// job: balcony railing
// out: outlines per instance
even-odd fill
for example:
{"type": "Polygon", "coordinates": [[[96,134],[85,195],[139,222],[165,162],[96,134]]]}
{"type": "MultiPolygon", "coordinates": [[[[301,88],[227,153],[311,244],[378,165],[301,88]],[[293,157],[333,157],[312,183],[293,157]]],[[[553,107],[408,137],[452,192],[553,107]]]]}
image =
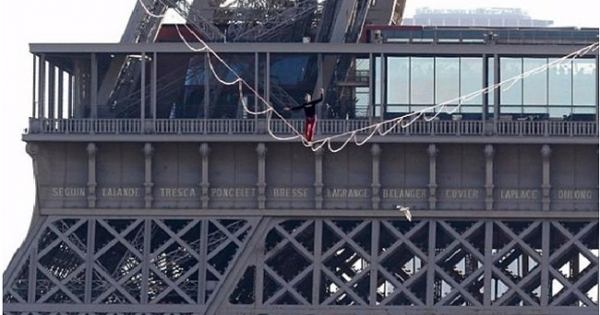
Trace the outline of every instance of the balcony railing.
{"type": "MultiPolygon", "coordinates": [[[[355,132],[359,135],[367,135],[373,132],[385,132],[389,135],[421,135],[442,136],[446,135],[467,136],[598,136],[598,122],[582,121],[488,121],[466,120],[438,120],[432,121],[418,120],[404,127],[401,123],[389,122],[377,125],[367,119],[341,120],[333,120],[321,119],[318,123],[318,133],[325,135],[334,135],[355,132]]],[[[109,134],[113,135],[126,134],[202,134],[209,135],[232,134],[267,134],[267,121],[263,119],[142,119],[45,119],[31,118],[25,134],[54,134],[58,135],[79,134],[109,134]]],[[[269,121],[269,129],[272,133],[280,135],[293,135],[294,130],[303,131],[304,120],[274,120],[269,121]]]]}

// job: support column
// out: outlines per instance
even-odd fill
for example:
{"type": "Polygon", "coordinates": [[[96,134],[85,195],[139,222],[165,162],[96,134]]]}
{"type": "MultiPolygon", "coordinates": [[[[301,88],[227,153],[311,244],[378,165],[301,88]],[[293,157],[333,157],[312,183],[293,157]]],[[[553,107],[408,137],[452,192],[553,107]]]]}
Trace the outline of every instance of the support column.
{"type": "Polygon", "coordinates": [[[155,51],[152,56],[151,71],[151,87],[150,85],[151,91],[150,99],[151,105],[150,103],[153,121],[157,119],[157,54],[155,51]]]}
{"type": "Polygon", "coordinates": [[[429,220],[428,225],[428,249],[427,256],[428,254],[426,269],[427,267],[426,282],[426,306],[433,306],[435,299],[435,269],[436,247],[436,220],[429,220]]]}
{"type": "Polygon", "coordinates": [[[152,193],[154,184],[152,178],[152,156],[154,151],[153,147],[151,143],[145,143],[143,150],[145,158],[145,183],[144,181],[145,195],[144,199],[145,201],[145,208],[151,208],[152,206],[153,198],[152,193]]]}
{"type": "Polygon", "coordinates": [[[320,303],[319,299],[320,295],[321,282],[321,273],[322,255],[323,233],[323,219],[317,217],[314,224],[315,224],[314,228],[315,232],[314,239],[314,255],[313,259],[312,290],[312,305],[319,305],[320,303]]]}
{"type": "Polygon", "coordinates": [[[382,121],[385,120],[385,115],[387,111],[387,94],[386,90],[387,86],[386,87],[387,77],[387,63],[386,56],[382,53],[380,56],[381,71],[380,76],[380,100],[381,104],[380,105],[380,118],[382,121]]]}
{"type": "Polygon", "coordinates": [[[375,101],[375,80],[374,76],[376,75],[375,72],[375,60],[372,53],[369,53],[369,96],[368,111],[367,116],[369,117],[369,121],[370,125],[372,123],[372,119],[375,115],[374,107],[375,101]]]}
{"type": "Polygon", "coordinates": [[[32,88],[32,110],[31,117],[33,118],[37,118],[36,111],[37,111],[36,100],[37,96],[36,95],[36,85],[38,84],[37,79],[38,79],[37,72],[37,65],[38,57],[35,55],[33,55],[32,76],[32,83],[33,81],[32,88]]]}
{"type": "Polygon", "coordinates": [[[550,211],[550,191],[551,187],[550,180],[550,160],[551,150],[549,145],[543,145],[541,150],[542,158],[542,201],[543,211],[550,211]]]}
{"type": "Polygon", "coordinates": [[[323,180],[323,172],[322,174],[323,166],[323,149],[319,148],[315,153],[315,181],[314,185],[315,193],[315,209],[322,209],[323,205],[323,185],[324,187],[323,180]]]}
{"type": "Polygon", "coordinates": [[[146,103],[145,98],[146,90],[145,92],[146,73],[145,60],[146,56],[145,52],[142,52],[140,62],[141,67],[140,88],[140,109],[141,129],[141,133],[147,133],[151,130],[148,130],[145,119],[146,117],[146,103]]]}
{"type": "Polygon", "coordinates": [[[91,110],[90,117],[96,119],[94,118],[98,118],[98,79],[98,68],[97,57],[95,53],[91,53],[91,81],[90,102],[91,110]]]}
{"type": "Polygon", "coordinates": [[[85,118],[84,99],[84,95],[83,91],[85,90],[85,81],[83,68],[83,64],[82,60],[78,58],[74,61],[74,65],[73,88],[73,101],[72,108],[73,118],[85,118]]]}
{"type": "Polygon", "coordinates": [[[61,70],[59,70],[58,75],[58,91],[57,108],[58,112],[56,118],[61,119],[65,118],[64,117],[64,82],[63,84],[64,78],[64,72],[61,70]]]}
{"type": "Polygon", "coordinates": [[[46,62],[45,55],[42,54],[39,59],[39,63],[38,76],[39,79],[38,84],[38,118],[45,118],[45,94],[46,86],[45,88],[46,80],[45,82],[46,75],[45,70],[46,72],[46,62]]]}
{"type": "MultiPolygon", "coordinates": [[[[253,87],[255,91],[259,91],[259,60],[260,56],[258,52],[254,52],[254,78],[253,87]]],[[[259,120],[259,115],[254,115],[254,120],[257,127],[255,132],[259,134],[264,134],[266,130],[266,120],[262,119],[259,120]]],[[[264,108],[261,106],[259,106],[259,93],[254,93],[254,111],[257,112],[262,110],[264,108]]]]}
{"type": "Polygon", "coordinates": [[[55,115],[56,110],[55,106],[55,102],[56,94],[55,95],[56,88],[55,84],[56,68],[54,65],[50,64],[48,68],[48,103],[47,101],[48,107],[47,118],[52,119],[56,118],[55,115]]]}
{"type": "Polygon", "coordinates": [[[370,277],[369,281],[370,285],[369,296],[369,305],[373,306],[377,305],[377,298],[378,276],[378,269],[380,265],[379,256],[380,244],[379,235],[380,237],[381,220],[375,219],[371,220],[372,230],[370,258],[371,262],[369,267],[370,269],[370,277]]]}
{"type": "MultiPolygon", "coordinates": [[[[492,262],[493,238],[493,220],[486,220],[485,225],[484,248],[484,291],[483,306],[491,306],[492,302],[492,298],[491,294],[492,288],[492,262]]],[[[499,293],[495,292],[496,296],[499,293]]]]}
{"type": "MultiPolygon", "coordinates": [[[[204,119],[208,119],[210,115],[210,85],[209,87],[210,81],[210,77],[212,73],[212,72],[208,70],[210,66],[209,63],[208,56],[209,52],[204,55],[204,70],[206,74],[205,73],[204,80],[204,109],[203,107],[204,115],[204,119]]],[[[204,124],[204,132],[206,132],[206,124],[204,124]]]]}
{"type": "Polygon", "coordinates": [[[200,185],[202,193],[201,194],[202,208],[207,209],[209,206],[209,176],[208,172],[209,164],[209,159],[210,149],[207,143],[202,143],[199,148],[199,151],[201,155],[202,163],[202,179],[200,185]]]}
{"type": "Polygon", "coordinates": [[[88,159],[88,180],[87,184],[88,188],[88,208],[96,208],[96,189],[97,185],[96,176],[96,162],[97,146],[93,143],[88,143],[87,147],[88,159]]]}
{"type": "Polygon", "coordinates": [[[430,211],[436,208],[437,197],[436,199],[437,186],[436,157],[438,151],[435,144],[430,144],[427,150],[429,157],[430,162],[429,165],[429,182],[428,186],[429,190],[429,199],[428,197],[430,211]]]}
{"type": "Polygon", "coordinates": [[[96,231],[96,219],[90,217],[87,221],[88,230],[87,231],[87,254],[85,258],[86,262],[85,277],[84,302],[86,304],[92,304],[92,292],[95,288],[93,286],[93,279],[95,255],[96,231]]]}
{"type": "Polygon", "coordinates": [[[266,53],[265,68],[265,77],[264,75],[265,84],[264,97],[268,104],[271,104],[270,99],[270,94],[271,90],[270,85],[270,63],[271,57],[269,52],[266,53]]]}
{"type": "Polygon", "coordinates": [[[258,209],[265,209],[266,199],[265,191],[266,185],[266,172],[265,168],[266,160],[266,154],[267,150],[264,143],[258,143],[256,150],[258,154],[258,180],[257,184],[258,192],[258,209]]]}
{"type": "Polygon", "coordinates": [[[380,190],[381,186],[380,181],[380,161],[381,149],[379,145],[376,143],[373,144],[371,149],[372,159],[372,185],[371,183],[372,191],[372,208],[375,210],[379,209],[381,199],[380,196],[380,190]]]}
{"type": "Polygon", "coordinates": [[[74,83],[74,76],[70,74],[67,74],[68,78],[68,86],[67,107],[67,118],[73,118],[75,117],[74,112],[74,83]]]}
{"type": "MultiPolygon", "coordinates": [[[[37,281],[37,259],[38,247],[37,242],[32,242],[31,248],[29,252],[29,262],[28,271],[29,273],[27,279],[28,283],[27,303],[31,304],[35,303],[36,297],[36,285],[34,285],[37,281]]],[[[32,162],[34,178],[34,182],[36,185],[36,196],[40,193],[39,188],[37,185],[39,177],[38,162],[39,145],[34,142],[28,142],[25,147],[27,154],[31,156],[32,162]]],[[[38,219],[41,205],[37,201],[34,205],[34,209],[32,221],[38,219]]]]}
{"type": "MultiPolygon", "coordinates": [[[[488,79],[489,77],[489,72],[488,55],[484,53],[482,56],[482,78],[481,76],[482,83],[482,87],[486,89],[489,85],[488,79]]],[[[482,96],[481,94],[482,100],[482,121],[484,121],[484,125],[488,126],[487,125],[486,123],[488,119],[489,103],[488,94],[483,94],[482,96]]]]}
{"type": "Polygon", "coordinates": [[[540,262],[541,268],[540,281],[541,285],[540,294],[540,306],[544,307],[548,306],[550,296],[552,295],[551,282],[549,275],[550,261],[549,256],[550,258],[550,221],[545,220],[541,223],[542,227],[542,236],[541,243],[542,247],[541,264],[540,262]]]}
{"type": "Polygon", "coordinates": [[[494,157],[495,151],[493,145],[489,144],[486,145],[484,150],[486,167],[486,176],[485,181],[486,179],[485,188],[486,194],[485,198],[486,210],[492,210],[494,201],[493,195],[494,187],[494,157]]]}

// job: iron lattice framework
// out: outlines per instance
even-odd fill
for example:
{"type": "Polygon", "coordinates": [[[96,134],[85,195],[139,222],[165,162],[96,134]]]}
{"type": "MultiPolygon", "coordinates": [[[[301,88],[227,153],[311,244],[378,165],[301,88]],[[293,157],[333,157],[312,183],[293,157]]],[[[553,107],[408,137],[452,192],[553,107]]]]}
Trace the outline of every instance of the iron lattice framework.
{"type": "Polygon", "coordinates": [[[322,219],[258,217],[237,218],[81,217],[44,217],[10,265],[4,278],[4,314],[64,314],[68,313],[137,314],[164,313],[185,314],[302,314],[355,312],[372,314],[395,313],[418,314],[428,309],[432,314],[446,314],[461,305],[461,314],[478,314],[499,306],[516,314],[547,308],[549,314],[597,314],[598,262],[598,221],[544,220],[513,221],[489,220],[427,220],[409,222],[397,219],[322,219]]]}

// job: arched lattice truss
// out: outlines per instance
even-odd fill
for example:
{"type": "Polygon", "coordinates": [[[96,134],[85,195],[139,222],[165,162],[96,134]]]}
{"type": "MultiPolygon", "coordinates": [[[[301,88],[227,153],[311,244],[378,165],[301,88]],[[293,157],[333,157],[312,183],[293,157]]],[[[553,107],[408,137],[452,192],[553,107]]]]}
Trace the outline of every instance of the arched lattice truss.
{"type": "Polygon", "coordinates": [[[4,277],[4,314],[48,314],[44,309],[52,310],[54,314],[73,313],[123,313],[278,314],[313,314],[316,310],[369,312],[415,312],[431,309],[437,315],[460,305],[462,314],[476,314],[497,307],[515,307],[516,314],[555,309],[565,314],[584,314],[597,312],[598,264],[598,221],[546,220],[417,220],[412,222],[394,218],[371,219],[237,218],[167,218],[145,217],[126,219],[105,217],[83,218],[46,217],[17,254],[4,277]]]}

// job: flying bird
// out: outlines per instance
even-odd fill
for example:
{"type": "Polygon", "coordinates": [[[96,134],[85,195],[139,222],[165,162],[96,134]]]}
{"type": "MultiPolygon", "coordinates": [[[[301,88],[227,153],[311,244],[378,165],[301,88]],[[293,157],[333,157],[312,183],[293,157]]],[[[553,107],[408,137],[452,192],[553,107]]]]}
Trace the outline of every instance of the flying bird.
{"type": "Polygon", "coordinates": [[[411,208],[400,205],[397,205],[396,208],[397,209],[401,212],[403,212],[408,221],[412,221],[412,216],[410,210],[410,209],[411,208]]]}

